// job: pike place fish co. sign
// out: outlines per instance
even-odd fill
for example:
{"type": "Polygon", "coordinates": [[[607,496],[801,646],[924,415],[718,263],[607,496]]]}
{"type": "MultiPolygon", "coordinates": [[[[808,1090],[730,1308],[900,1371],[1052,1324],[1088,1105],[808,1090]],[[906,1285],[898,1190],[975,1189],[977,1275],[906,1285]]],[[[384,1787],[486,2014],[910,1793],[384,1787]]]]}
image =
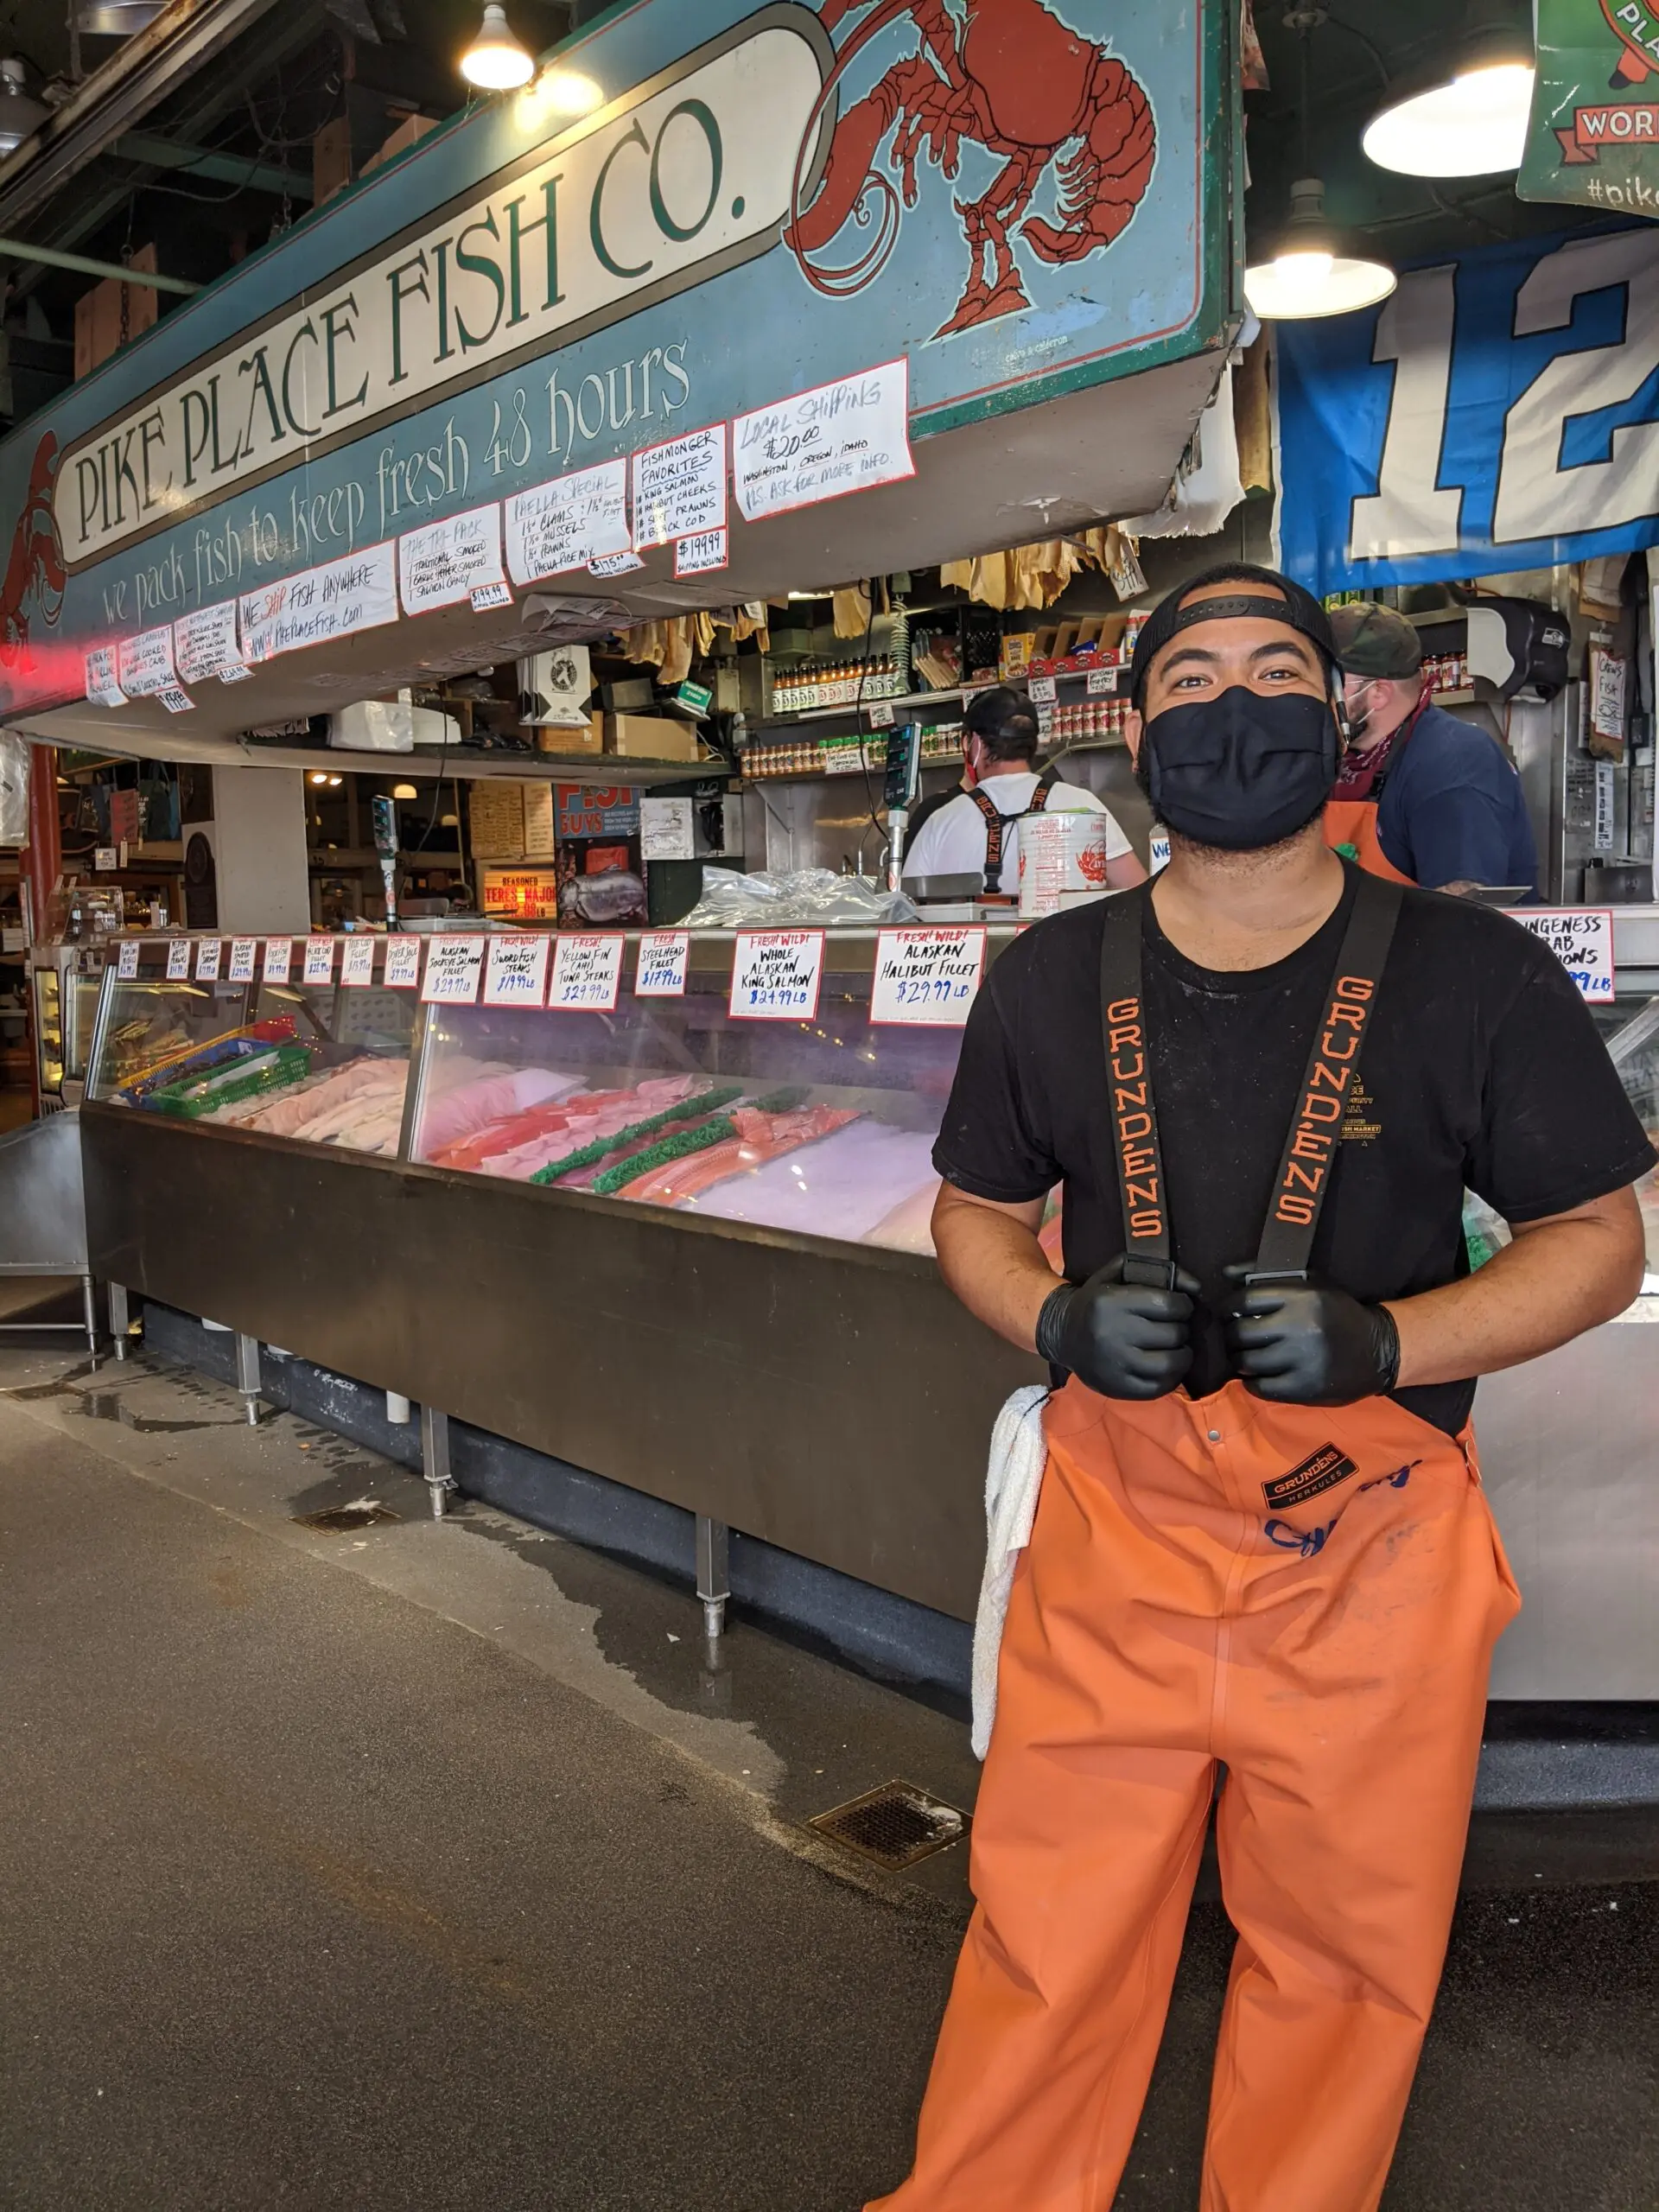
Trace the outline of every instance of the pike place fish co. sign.
{"type": "MultiPolygon", "coordinates": [[[[223,498],[537,354],[563,346],[760,255],[774,245],[797,191],[797,157],[835,54],[818,16],[786,3],[765,10],[400,236],[321,289],[242,335],[62,456],[54,506],[66,564],[71,569],[223,498]]],[[[639,367],[647,414],[652,372],[671,396],[674,365],[646,354],[639,367]]],[[[812,160],[821,168],[832,118],[823,117],[812,160]]]]}

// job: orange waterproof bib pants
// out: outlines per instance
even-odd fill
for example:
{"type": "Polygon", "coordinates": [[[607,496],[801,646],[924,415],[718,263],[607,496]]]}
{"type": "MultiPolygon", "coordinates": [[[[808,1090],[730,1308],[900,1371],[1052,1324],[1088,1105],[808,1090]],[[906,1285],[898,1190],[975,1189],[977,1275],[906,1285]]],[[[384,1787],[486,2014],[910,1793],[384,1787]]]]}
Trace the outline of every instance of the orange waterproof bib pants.
{"type": "Polygon", "coordinates": [[[1211,1398],[1109,1402],[1072,1380],[1047,1408],[1048,1464],[1032,1541],[1017,1569],[1001,1656],[997,1713],[972,1839],[976,1904],[934,2060],[911,2178],[881,2203],[887,2212],[1109,2212],[1131,2144],[1160,2040],[1220,1763],[1217,1840],[1226,1906],[1239,1933],[1212,2086],[1201,2212],[1371,2212],[1379,2202],[1441,1968],[1465,1838],[1492,1647],[1519,1603],[1480,1484],[1471,1436],[1454,1440],[1384,1397],[1334,1409],[1268,1404],[1231,1382],[1211,1398]]]}

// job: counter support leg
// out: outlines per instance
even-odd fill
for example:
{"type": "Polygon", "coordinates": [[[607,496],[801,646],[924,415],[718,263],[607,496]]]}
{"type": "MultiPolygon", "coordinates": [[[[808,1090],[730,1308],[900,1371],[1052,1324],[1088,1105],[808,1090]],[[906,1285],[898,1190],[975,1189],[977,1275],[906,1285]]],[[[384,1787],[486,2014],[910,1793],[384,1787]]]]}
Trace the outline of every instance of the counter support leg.
{"type": "Polygon", "coordinates": [[[447,1493],[454,1488],[450,1463],[448,1415],[427,1405],[422,1405],[421,1425],[423,1477],[429,1487],[433,1519],[442,1520],[445,1516],[447,1493]]]}
{"type": "Polygon", "coordinates": [[[89,1354],[96,1354],[98,1344],[97,1313],[94,1280],[89,1272],[82,1276],[84,1325],[88,1342],[89,1354]]]}
{"type": "Polygon", "coordinates": [[[696,1516],[696,1572],[697,1595],[702,1603],[706,1637],[713,1643],[724,1634],[726,1606],[729,1598],[729,1527],[701,1513],[696,1516]]]}
{"type": "Polygon", "coordinates": [[[237,1389],[243,1397],[249,1425],[257,1425],[260,1382],[260,1349],[258,1338],[238,1332],[235,1338],[237,1389]]]}
{"type": "Polygon", "coordinates": [[[127,1357],[128,1335],[130,1325],[128,1294],[125,1287],[111,1282],[106,1285],[110,1328],[113,1340],[117,1361],[124,1361],[127,1357]]]}

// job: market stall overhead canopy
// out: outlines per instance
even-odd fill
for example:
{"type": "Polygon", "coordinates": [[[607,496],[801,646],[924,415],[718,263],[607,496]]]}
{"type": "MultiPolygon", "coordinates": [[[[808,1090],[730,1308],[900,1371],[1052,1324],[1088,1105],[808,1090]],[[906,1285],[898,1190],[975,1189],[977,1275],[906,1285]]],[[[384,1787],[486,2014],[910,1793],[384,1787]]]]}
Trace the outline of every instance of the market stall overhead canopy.
{"type": "Polygon", "coordinates": [[[721,604],[1020,542],[1158,504],[1215,380],[1239,314],[1235,240],[1226,207],[1235,132],[1229,9],[1193,11],[1178,26],[1151,0],[1001,0],[946,31],[911,6],[646,0],[561,49],[550,80],[589,79],[605,104],[574,119],[535,85],[476,111],[315,215],[181,309],[0,448],[0,524],[13,550],[0,600],[0,698],[7,721],[53,735],[58,710],[102,720],[101,744],[168,753],[180,729],[213,738],[503,658],[582,627],[721,604]]]}

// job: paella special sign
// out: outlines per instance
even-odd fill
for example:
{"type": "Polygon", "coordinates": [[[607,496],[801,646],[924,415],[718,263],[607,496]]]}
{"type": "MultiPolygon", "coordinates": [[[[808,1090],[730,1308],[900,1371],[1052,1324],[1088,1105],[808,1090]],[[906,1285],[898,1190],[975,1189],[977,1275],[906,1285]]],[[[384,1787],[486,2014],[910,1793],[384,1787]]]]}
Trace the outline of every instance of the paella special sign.
{"type": "MultiPolygon", "coordinates": [[[[67,565],[73,567],[283,469],[520,357],[556,348],[570,333],[588,331],[699,283],[714,267],[771,247],[789,212],[798,152],[824,79],[827,42],[806,10],[785,9],[747,34],[715,41],[719,49],[660,88],[630,94],[347,272],[329,288],[244,334],[62,456],[54,510],[67,565]]],[[[658,354],[658,378],[671,388],[673,371],[658,354]]]]}

